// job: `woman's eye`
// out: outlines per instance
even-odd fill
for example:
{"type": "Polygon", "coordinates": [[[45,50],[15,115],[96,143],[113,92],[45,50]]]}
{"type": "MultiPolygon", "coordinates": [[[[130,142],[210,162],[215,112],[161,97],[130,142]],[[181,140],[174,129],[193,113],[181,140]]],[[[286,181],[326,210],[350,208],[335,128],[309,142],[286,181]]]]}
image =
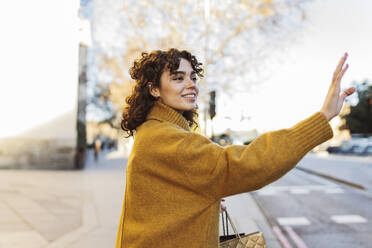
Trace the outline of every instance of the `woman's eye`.
{"type": "Polygon", "coordinates": [[[183,78],[181,77],[177,78],[174,79],[176,80],[183,80],[183,78]]]}

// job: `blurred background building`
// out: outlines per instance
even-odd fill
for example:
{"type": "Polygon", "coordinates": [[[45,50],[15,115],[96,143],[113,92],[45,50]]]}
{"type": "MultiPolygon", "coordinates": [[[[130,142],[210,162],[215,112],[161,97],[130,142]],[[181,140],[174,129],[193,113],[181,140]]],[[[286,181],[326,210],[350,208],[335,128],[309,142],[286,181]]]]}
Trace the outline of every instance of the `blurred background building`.
{"type": "Polygon", "coordinates": [[[1,2],[0,8],[7,9],[6,13],[1,13],[2,31],[2,54],[0,60],[2,70],[2,81],[0,85],[1,124],[0,139],[0,168],[21,169],[75,169],[84,167],[85,142],[86,74],[87,48],[90,44],[90,37],[89,22],[79,17],[80,0],[64,1],[53,1],[37,0],[28,2],[24,0],[22,5],[16,2],[1,2]]]}

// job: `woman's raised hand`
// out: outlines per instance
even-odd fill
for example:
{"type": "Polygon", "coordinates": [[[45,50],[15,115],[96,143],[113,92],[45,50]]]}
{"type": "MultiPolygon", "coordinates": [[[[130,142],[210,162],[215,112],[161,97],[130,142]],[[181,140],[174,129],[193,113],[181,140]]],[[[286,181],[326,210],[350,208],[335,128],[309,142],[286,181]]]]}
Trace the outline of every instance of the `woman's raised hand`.
{"type": "Polygon", "coordinates": [[[348,67],[348,63],[343,69],[343,67],[348,55],[346,52],[341,59],[333,75],[332,82],[329,89],[324,103],[320,111],[321,111],[329,122],[333,117],[338,115],[343,105],[345,98],[355,92],[355,87],[351,87],[343,91],[343,92],[340,96],[340,88],[341,80],[344,74],[348,67]]]}

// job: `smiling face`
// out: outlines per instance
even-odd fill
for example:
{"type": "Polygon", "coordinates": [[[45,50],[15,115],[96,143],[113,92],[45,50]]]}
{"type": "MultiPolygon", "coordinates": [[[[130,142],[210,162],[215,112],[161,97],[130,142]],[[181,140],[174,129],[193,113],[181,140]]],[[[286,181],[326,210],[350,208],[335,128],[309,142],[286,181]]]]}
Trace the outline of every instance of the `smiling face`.
{"type": "Polygon", "coordinates": [[[169,70],[170,69],[164,70],[160,78],[160,88],[152,88],[150,92],[155,97],[159,97],[160,101],[176,110],[181,114],[185,111],[189,111],[194,109],[198,106],[196,101],[199,91],[197,84],[198,79],[195,71],[193,70],[189,61],[181,57],[179,67],[172,75],[169,70]]]}

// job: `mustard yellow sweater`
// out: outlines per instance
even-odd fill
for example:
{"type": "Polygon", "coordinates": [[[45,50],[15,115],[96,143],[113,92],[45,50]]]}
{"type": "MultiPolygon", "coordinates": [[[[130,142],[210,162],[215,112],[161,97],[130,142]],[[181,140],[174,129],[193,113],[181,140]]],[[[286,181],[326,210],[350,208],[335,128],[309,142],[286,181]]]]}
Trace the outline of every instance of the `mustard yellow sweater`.
{"type": "Polygon", "coordinates": [[[321,112],[317,112],[311,116],[290,128],[264,133],[247,146],[241,145],[234,145],[222,147],[199,134],[190,131],[186,119],[175,110],[157,101],[147,117],[147,121],[137,128],[131,153],[129,157],[126,172],[126,188],[116,242],[116,248],[213,248],[217,248],[219,244],[219,215],[221,198],[245,192],[257,190],[277,180],[293,168],[311,149],[333,137],[333,130],[321,112]]]}

